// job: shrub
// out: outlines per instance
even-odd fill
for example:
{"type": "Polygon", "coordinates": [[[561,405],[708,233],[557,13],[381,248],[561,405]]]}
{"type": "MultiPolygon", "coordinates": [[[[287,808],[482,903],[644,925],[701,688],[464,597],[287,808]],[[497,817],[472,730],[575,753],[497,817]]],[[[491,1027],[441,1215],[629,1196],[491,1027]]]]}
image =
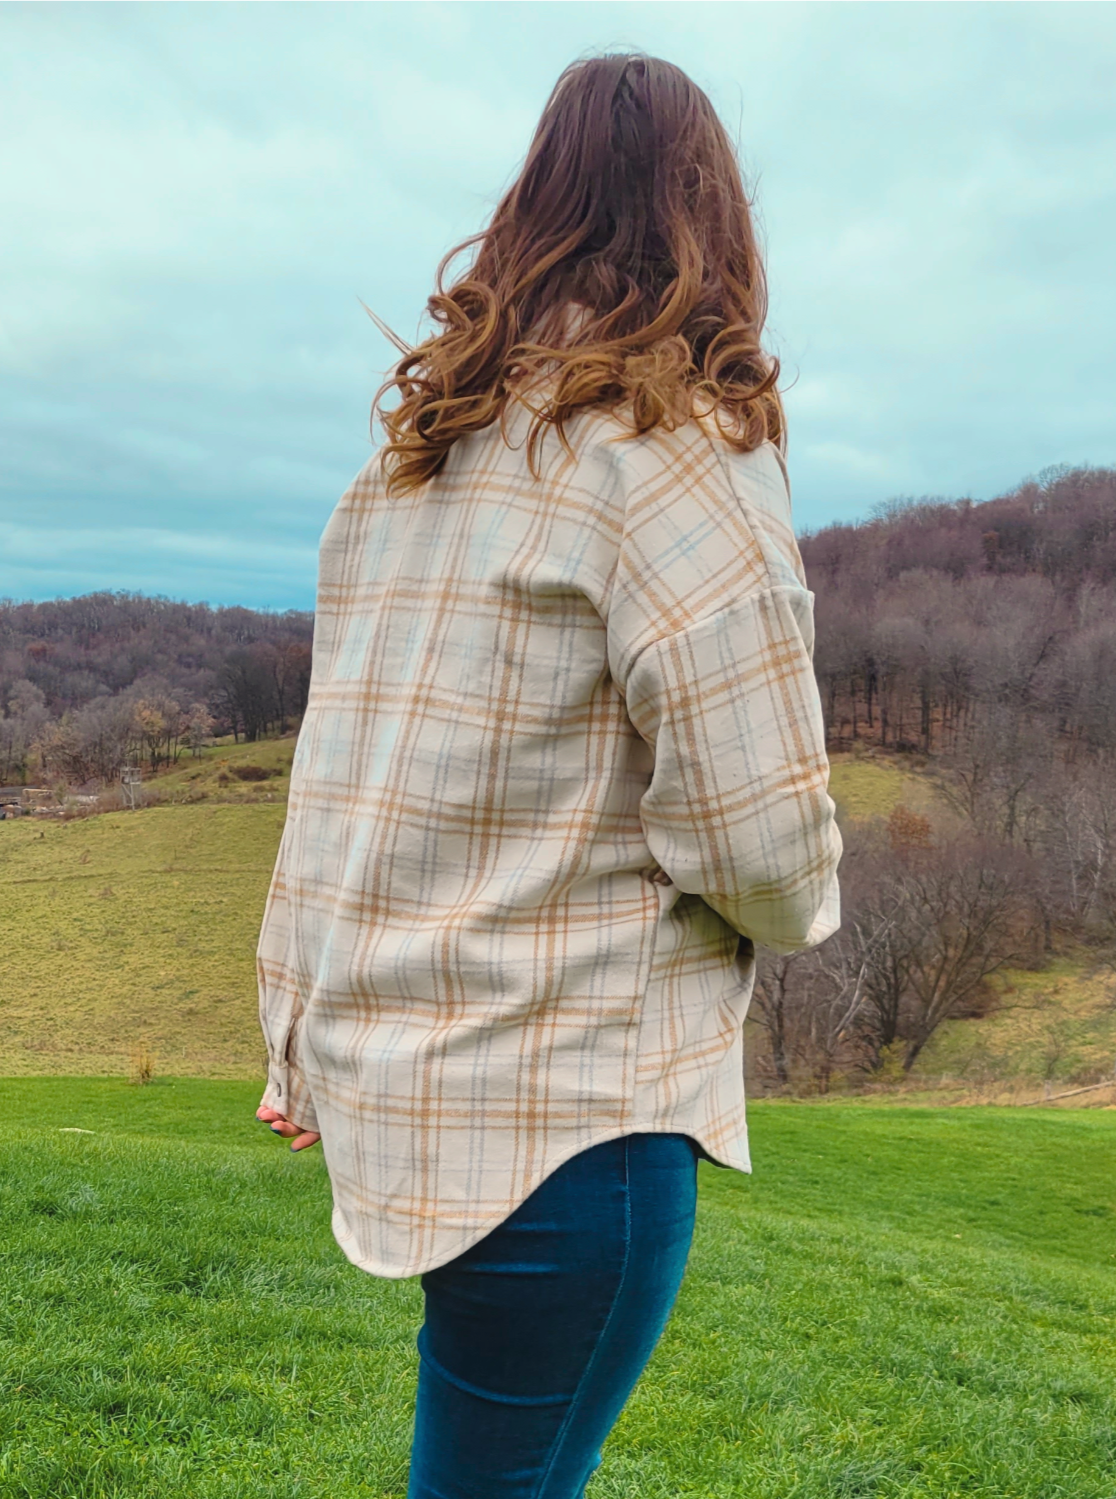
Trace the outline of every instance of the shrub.
{"type": "Polygon", "coordinates": [[[281,772],[251,763],[244,763],[238,765],[230,766],[231,773],[238,779],[244,782],[260,782],[279,774],[281,772]]]}
{"type": "Polygon", "coordinates": [[[156,1059],[153,1053],[146,1047],[139,1047],[133,1051],[131,1061],[130,1082],[138,1086],[143,1086],[151,1082],[155,1074],[156,1066],[156,1059]]]}

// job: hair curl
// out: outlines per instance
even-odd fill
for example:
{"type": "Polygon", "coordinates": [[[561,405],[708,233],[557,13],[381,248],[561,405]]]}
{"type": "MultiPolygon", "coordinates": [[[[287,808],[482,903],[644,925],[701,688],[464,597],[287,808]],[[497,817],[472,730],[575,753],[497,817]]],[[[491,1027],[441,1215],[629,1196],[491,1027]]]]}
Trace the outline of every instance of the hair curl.
{"type": "Polygon", "coordinates": [[[562,72],[545,107],[521,173],[499,203],[488,227],[443,257],[426,310],[440,330],[404,354],[375,396],[372,409],[387,434],[383,454],[391,493],[413,489],[438,472],[457,439],[501,420],[513,392],[533,411],[526,450],[533,474],[542,433],[552,425],[568,450],[564,423],[584,408],[603,407],[616,412],[632,436],[712,413],[722,435],[739,451],[750,451],[769,438],[785,446],[785,418],[776,385],[780,362],[760,347],[767,307],[766,278],[736,153],[706,94],[673,64],[640,54],[612,54],[574,62],[562,72]],[[447,288],[445,274],[457,254],[479,245],[474,264],[447,288]],[[391,410],[381,403],[394,390],[401,398],[391,410]]]}

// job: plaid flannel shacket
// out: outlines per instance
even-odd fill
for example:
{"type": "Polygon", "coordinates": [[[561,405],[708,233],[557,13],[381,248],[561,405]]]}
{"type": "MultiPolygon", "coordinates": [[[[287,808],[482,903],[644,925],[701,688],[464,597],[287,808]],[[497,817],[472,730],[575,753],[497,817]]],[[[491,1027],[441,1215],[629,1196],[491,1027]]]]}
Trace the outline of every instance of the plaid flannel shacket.
{"type": "Polygon", "coordinates": [[[264,1102],[320,1134],[334,1194],[333,1231],[349,1259],[376,1276],[410,1277],[449,1261],[504,1220],[549,1173],[586,1146],[636,1131],[687,1132],[717,1161],[749,1173],[741,1036],[755,973],[750,939],[784,952],[818,943],[839,926],[837,834],[812,657],[813,611],[792,529],[785,460],[772,442],[740,455],[705,420],[633,438],[605,411],[582,412],[567,427],[572,454],[547,432],[540,480],[530,476],[523,441],[530,416],[514,401],[505,422],[457,441],[441,473],[404,497],[388,498],[377,453],[342,497],[322,536],[311,688],[293,764],[289,808],[258,945],[260,1012],[270,1065],[264,1102]]]}

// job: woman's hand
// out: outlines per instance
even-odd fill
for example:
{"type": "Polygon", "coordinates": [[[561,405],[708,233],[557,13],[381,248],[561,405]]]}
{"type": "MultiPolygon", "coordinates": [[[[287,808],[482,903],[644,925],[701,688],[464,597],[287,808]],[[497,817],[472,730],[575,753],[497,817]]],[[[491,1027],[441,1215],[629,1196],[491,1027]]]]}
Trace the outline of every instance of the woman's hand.
{"type": "Polygon", "coordinates": [[[319,1142],[321,1137],[319,1132],[306,1130],[288,1120],[284,1115],[269,1107],[261,1106],[256,1111],[256,1118],[268,1123],[273,1132],[291,1140],[291,1151],[298,1151],[314,1145],[319,1142]]]}

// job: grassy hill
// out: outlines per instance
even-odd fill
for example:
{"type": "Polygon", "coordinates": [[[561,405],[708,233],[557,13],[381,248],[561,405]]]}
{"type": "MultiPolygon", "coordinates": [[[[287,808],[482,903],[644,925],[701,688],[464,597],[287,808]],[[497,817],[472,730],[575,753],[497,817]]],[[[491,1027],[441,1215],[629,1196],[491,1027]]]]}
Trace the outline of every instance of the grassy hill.
{"type": "MultiPolygon", "coordinates": [[[[751,1105],[752,1177],[701,1166],[698,1235],[676,1313],[612,1439],[587,1499],[1111,1499],[1116,1425],[1113,1114],[979,1109],[894,1111],[860,1103],[751,1105]]],[[[418,1282],[372,1280],[347,1263],[329,1235],[329,1186],[320,1152],[294,1156],[251,1118],[257,1092],[251,1083],[158,1080],[143,1090],[101,1080],[29,1079],[5,1083],[6,1131],[0,1146],[0,1268],[6,1295],[0,1326],[0,1493],[21,1499],[243,1499],[403,1499],[421,1300],[418,1282]]]]}
{"type": "Polygon", "coordinates": [[[29,819],[0,824],[0,924],[7,937],[0,951],[0,1074],[112,1074],[127,1071],[133,1051],[145,1045],[157,1053],[159,1070],[198,1076],[246,1076],[258,1073],[263,1053],[256,1016],[254,944],[285,813],[282,803],[158,807],[67,822],[34,823],[29,819]]]}
{"type": "Polygon", "coordinates": [[[289,788],[289,778],[295,743],[294,734],[277,739],[248,743],[232,744],[226,741],[207,747],[197,756],[183,757],[175,768],[162,772],[145,786],[145,795],[160,805],[229,802],[236,804],[255,804],[285,799],[289,788]],[[266,779],[241,779],[255,771],[266,772],[266,779]]]}
{"type": "MultiPolygon", "coordinates": [[[[256,1078],[264,1056],[257,1026],[254,954],[260,918],[284,820],[293,738],[248,745],[218,745],[146,786],[157,805],[66,822],[22,820],[0,823],[0,924],[7,937],[0,951],[0,1075],[122,1075],[139,1049],[154,1053],[157,1072],[199,1077],[256,1078]],[[246,765],[272,773],[264,780],[239,780],[246,765]]],[[[1116,1056],[1116,1010],[1113,975],[1089,975],[1087,955],[1066,953],[1046,972],[1004,976],[1004,1007],[981,1021],[958,1021],[944,1027],[921,1059],[912,1085],[937,1084],[944,1076],[963,1079],[959,1096],[997,1080],[1010,1092],[1018,1083],[1032,1091],[1044,1074],[1066,1087],[1076,1072],[1116,1056]]],[[[883,757],[837,756],[831,783],[844,820],[887,815],[900,802],[918,810],[934,803],[934,781],[883,757]]]]}

